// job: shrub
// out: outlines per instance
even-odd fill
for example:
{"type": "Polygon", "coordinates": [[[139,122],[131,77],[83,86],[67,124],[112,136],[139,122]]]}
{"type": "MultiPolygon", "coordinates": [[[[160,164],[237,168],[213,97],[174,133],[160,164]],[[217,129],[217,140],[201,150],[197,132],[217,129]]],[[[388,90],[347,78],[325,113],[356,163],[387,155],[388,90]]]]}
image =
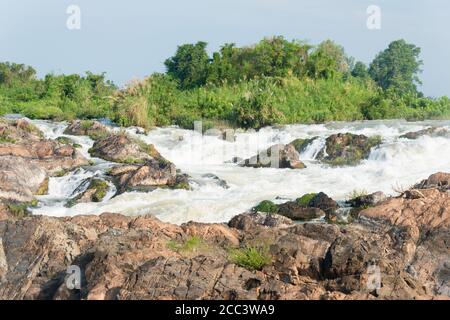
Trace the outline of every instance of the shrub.
{"type": "Polygon", "coordinates": [[[260,270],[265,266],[272,262],[272,258],[267,247],[259,247],[250,246],[242,248],[230,250],[230,258],[232,262],[239,266],[247,269],[251,271],[260,270]]]}

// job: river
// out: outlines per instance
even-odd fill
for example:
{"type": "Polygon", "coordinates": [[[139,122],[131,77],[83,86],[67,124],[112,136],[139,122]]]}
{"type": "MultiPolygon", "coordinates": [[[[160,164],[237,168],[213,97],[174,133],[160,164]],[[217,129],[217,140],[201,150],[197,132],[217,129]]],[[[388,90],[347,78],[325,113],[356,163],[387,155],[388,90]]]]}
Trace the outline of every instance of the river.
{"type": "Polygon", "coordinates": [[[394,195],[397,190],[404,189],[438,171],[450,171],[450,137],[439,137],[423,136],[415,140],[398,137],[408,131],[416,131],[432,126],[450,129],[450,121],[436,121],[408,122],[400,120],[348,122],[340,122],[312,125],[293,125],[263,128],[257,132],[236,131],[234,142],[225,141],[215,136],[203,135],[198,132],[174,127],[156,128],[144,134],[137,128],[126,128],[128,133],[148,143],[152,143],[163,156],[174,163],[181,171],[191,176],[191,190],[180,190],[158,189],[152,192],[128,192],[115,197],[115,188],[111,183],[111,190],[101,203],[81,203],[69,208],[64,207],[67,199],[84,190],[87,178],[94,176],[103,176],[113,163],[90,157],[88,150],[94,143],[90,138],[62,134],[68,123],[33,120],[34,124],[43,131],[46,138],[54,139],[61,136],[67,136],[82,146],[81,153],[93,162],[91,166],[78,169],[62,177],[50,178],[48,195],[38,197],[39,205],[31,210],[33,214],[57,216],[72,216],[80,214],[99,214],[105,212],[115,212],[129,215],[152,214],[164,221],[179,224],[189,221],[208,222],[225,222],[235,215],[244,212],[263,200],[273,200],[283,202],[311,192],[324,192],[333,198],[342,201],[354,190],[370,192],[380,191],[394,195]],[[331,167],[316,161],[315,157],[330,134],[347,132],[369,136],[381,135],[383,143],[372,150],[369,158],[357,166],[341,167],[331,167]],[[299,157],[308,167],[301,170],[266,168],[257,169],[240,167],[230,161],[234,157],[247,158],[277,143],[288,143],[297,138],[309,138],[319,136],[299,157]],[[228,188],[219,182],[211,174],[227,182],[228,188]]]}

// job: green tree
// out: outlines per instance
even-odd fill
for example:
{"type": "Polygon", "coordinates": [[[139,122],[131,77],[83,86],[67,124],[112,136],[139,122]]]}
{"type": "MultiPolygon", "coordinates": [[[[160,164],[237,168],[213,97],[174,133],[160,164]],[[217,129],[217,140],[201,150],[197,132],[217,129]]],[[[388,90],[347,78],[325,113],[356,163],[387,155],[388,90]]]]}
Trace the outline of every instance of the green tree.
{"type": "Polygon", "coordinates": [[[202,86],[206,83],[210,61],[210,59],[206,50],[207,42],[198,42],[195,44],[186,44],[179,46],[175,55],[164,62],[167,69],[167,74],[178,80],[181,88],[186,89],[202,86]]]}
{"type": "Polygon", "coordinates": [[[362,62],[361,61],[357,61],[354,66],[351,72],[351,75],[354,77],[359,78],[366,79],[370,77],[367,66],[362,62]]]}
{"type": "Polygon", "coordinates": [[[351,59],[346,55],[343,47],[330,40],[325,40],[317,46],[317,48],[310,54],[308,61],[308,74],[311,78],[316,79],[323,78],[327,79],[346,74],[350,71],[351,59]]]}
{"type": "Polygon", "coordinates": [[[420,67],[423,63],[419,58],[421,49],[413,44],[409,44],[404,40],[397,40],[390,43],[387,49],[379,53],[370,65],[369,73],[372,78],[379,86],[385,90],[391,90],[401,95],[408,93],[417,93],[417,84],[421,84],[418,74],[421,70],[420,67]]]}

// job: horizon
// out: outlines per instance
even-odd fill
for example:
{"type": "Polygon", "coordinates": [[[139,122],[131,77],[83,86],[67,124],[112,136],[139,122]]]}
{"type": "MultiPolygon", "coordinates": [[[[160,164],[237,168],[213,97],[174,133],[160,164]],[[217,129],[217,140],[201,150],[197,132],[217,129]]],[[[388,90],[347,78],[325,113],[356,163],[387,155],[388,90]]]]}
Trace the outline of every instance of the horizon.
{"type": "Polygon", "coordinates": [[[204,0],[197,0],[184,3],[179,0],[171,0],[164,3],[147,3],[137,0],[132,2],[108,3],[104,0],[93,2],[84,0],[55,2],[50,0],[45,0],[37,7],[33,6],[31,0],[26,0],[19,3],[9,0],[1,0],[3,9],[0,13],[0,61],[9,61],[29,65],[36,69],[39,78],[49,73],[62,74],[83,74],[87,71],[98,73],[105,72],[107,78],[120,87],[133,79],[142,78],[155,72],[165,72],[164,60],[173,55],[180,44],[207,41],[209,53],[217,51],[223,43],[232,42],[239,46],[250,46],[265,37],[280,35],[289,40],[296,39],[305,40],[314,45],[326,39],[330,39],[343,46],[348,55],[367,64],[392,41],[402,38],[420,47],[423,64],[420,78],[423,84],[418,88],[428,97],[450,96],[450,75],[443,70],[450,70],[450,46],[446,40],[446,32],[450,27],[450,20],[445,20],[445,13],[450,8],[450,4],[442,0],[435,0],[425,3],[415,0],[407,4],[390,3],[386,1],[349,1],[342,5],[325,0],[312,3],[288,0],[276,1],[268,0],[262,1],[250,0],[242,4],[235,0],[211,4],[204,0]],[[374,3],[381,8],[381,30],[368,30],[366,23],[368,16],[365,9],[374,3]],[[69,30],[66,25],[68,17],[67,9],[72,3],[79,6],[81,13],[81,29],[69,30]]]}

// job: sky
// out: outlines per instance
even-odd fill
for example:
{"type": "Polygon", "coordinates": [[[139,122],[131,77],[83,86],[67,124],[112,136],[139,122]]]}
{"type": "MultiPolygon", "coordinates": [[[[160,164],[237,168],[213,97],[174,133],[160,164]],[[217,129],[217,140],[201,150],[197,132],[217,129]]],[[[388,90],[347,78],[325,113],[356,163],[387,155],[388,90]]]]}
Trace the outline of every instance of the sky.
{"type": "Polygon", "coordinates": [[[118,85],[123,85],[132,79],[141,78],[154,72],[164,72],[164,60],[172,55],[179,44],[206,41],[211,52],[219,49],[222,44],[233,42],[240,46],[250,45],[267,36],[282,35],[290,40],[295,39],[307,40],[312,44],[317,44],[326,39],[331,39],[344,46],[348,54],[365,63],[370,63],[377,53],[386,48],[391,41],[402,38],[422,48],[423,72],[420,76],[423,83],[421,90],[428,96],[450,96],[450,0],[308,0],[160,0],[0,0],[0,61],[9,61],[31,65],[38,71],[38,77],[50,73],[83,73],[88,70],[96,73],[103,72],[118,85]],[[369,29],[366,22],[369,16],[366,11],[370,5],[377,5],[381,11],[381,29],[369,29]],[[76,5],[80,10],[80,29],[69,29],[66,22],[72,16],[66,12],[69,5],[76,5]]]}

